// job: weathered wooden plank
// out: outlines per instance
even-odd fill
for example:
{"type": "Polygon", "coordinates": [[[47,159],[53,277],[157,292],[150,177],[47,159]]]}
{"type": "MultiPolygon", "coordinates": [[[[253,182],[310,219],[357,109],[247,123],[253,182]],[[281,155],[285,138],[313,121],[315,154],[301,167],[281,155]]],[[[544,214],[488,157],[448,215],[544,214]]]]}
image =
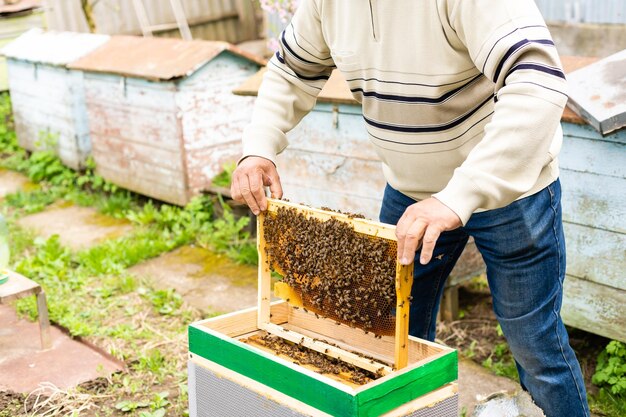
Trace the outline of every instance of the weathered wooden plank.
{"type": "Polygon", "coordinates": [[[175,113],[177,109],[175,99],[176,85],[171,82],[152,82],[140,79],[128,78],[123,78],[105,74],[101,74],[85,73],[85,96],[88,103],[98,104],[109,106],[120,106],[124,105],[143,109],[147,109],[164,112],[171,112],[175,113]]]}
{"type": "Polygon", "coordinates": [[[622,129],[621,131],[615,132],[607,136],[603,136],[590,125],[586,124],[562,123],[562,126],[564,134],[564,141],[566,142],[569,137],[576,137],[617,143],[626,144],[626,130],[622,129]]]}
{"type": "Polygon", "coordinates": [[[21,94],[28,94],[46,100],[57,101],[65,97],[72,98],[71,84],[71,80],[82,76],[79,72],[67,70],[60,67],[53,67],[41,64],[37,64],[21,61],[9,60],[7,64],[10,78],[9,84],[12,92],[18,92],[21,94]],[[42,85],[47,86],[45,91],[40,90],[42,85]]]}
{"type": "Polygon", "coordinates": [[[223,167],[229,163],[235,163],[241,156],[241,142],[239,139],[235,141],[224,143],[219,145],[197,149],[187,150],[187,176],[188,186],[192,194],[196,194],[200,192],[212,188],[211,184],[214,177],[223,171],[223,167]]]}
{"type": "Polygon", "coordinates": [[[284,192],[284,196],[292,201],[296,201],[308,205],[320,207],[327,207],[338,210],[362,214],[371,219],[378,220],[384,187],[384,183],[380,184],[380,188],[376,187],[372,187],[372,193],[368,196],[360,196],[351,194],[350,190],[346,189],[342,191],[330,191],[326,189],[318,187],[313,181],[305,185],[298,183],[292,184],[288,175],[279,170],[284,192]]]}
{"type": "MultiPolygon", "coordinates": [[[[626,192],[626,178],[622,178],[596,174],[584,173],[562,169],[560,177],[563,188],[562,200],[563,214],[564,221],[626,234],[626,192]]],[[[626,163],[623,168],[626,169],[626,163]]]]}
{"type": "Polygon", "coordinates": [[[154,176],[150,179],[139,177],[129,170],[117,170],[113,167],[100,163],[96,160],[98,167],[96,172],[104,178],[121,187],[147,196],[173,204],[184,206],[189,202],[189,197],[184,188],[163,184],[160,180],[161,176],[154,176]]]}
{"type": "Polygon", "coordinates": [[[284,182],[294,185],[299,185],[303,187],[311,187],[348,194],[354,196],[372,197],[384,190],[385,183],[380,162],[321,153],[289,149],[278,156],[277,161],[278,169],[284,182]]]}
{"type": "Polygon", "coordinates": [[[178,150],[160,149],[144,144],[127,141],[111,135],[104,136],[99,133],[94,133],[93,152],[103,163],[107,157],[117,157],[121,163],[120,167],[126,166],[123,161],[127,162],[132,161],[142,162],[152,166],[166,169],[166,170],[175,172],[177,176],[181,178],[184,176],[182,159],[183,155],[178,150]]]}
{"type": "Polygon", "coordinates": [[[626,269],[626,234],[622,234],[569,223],[565,222],[564,226],[567,251],[567,273],[578,278],[605,285],[605,286],[626,291],[626,277],[624,273],[626,269]]]}
{"type": "Polygon", "coordinates": [[[562,169],[617,177],[622,178],[626,178],[626,144],[621,144],[617,142],[605,141],[594,139],[575,137],[567,137],[563,145],[559,158],[559,164],[562,169]]]}
{"type": "Polygon", "coordinates": [[[227,54],[223,54],[209,63],[202,70],[180,83],[180,90],[176,96],[176,103],[182,115],[182,128],[184,133],[185,147],[187,151],[199,149],[231,141],[240,141],[243,128],[249,123],[252,113],[254,99],[247,97],[235,96],[231,92],[234,87],[256,70],[257,65],[241,58],[227,54]]]}
{"type": "Polygon", "coordinates": [[[108,152],[95,148],[94,158],[98,166],[105,166],[123,172],[127,172],[127,175],[136,176],[148,180],[154,181],[167,186],[180,187],[184,187],[184,178],[182,170],[174,169],[133,158],[120,153],[108,152]]]}
{"type": "MultiPolygon", "coordinates": [[[[362,116],[358,114],[347,114],[337,110],[334,115],[332,107],[317,105],[288,135],[291,150],[299,150],[364,159],[375,161],[380,161],[371,143],[362,116]]],[[[343,106],[340,108],[347,108],[354,107],[360,111],[360,106],[343,106]]]]}
{"type": "Polygon", "coordinates": [[[155,111],[137,106],[112,106],[88,103],[90,127],[92,133],[105,137],[114,137],[122,140],[146,145],[154,149],[180,150],[180,132],[175,113],[155,111]]]}
{"type": "Polygon", "coordinates": [[[610,338],[626,342],[626,327],[623,320],[626,316],[626,290],[609,287],[568,275],[565,280],[564,287],[564,299],[561,314],[565,323],[571,326],[610,338]]]}
{"type": "Polygon", "coordinates": [[[56,142],[54,149],[65,164],[75,169],[81,169],[90,151],[89,132],[85,105],[82,73],[44,64],[10,60],[10,79],[12,101],[18,139],[21,145],[30,150],[41,149],[41,133],[45,133],[48,139],[52,139],[56,142]]]}

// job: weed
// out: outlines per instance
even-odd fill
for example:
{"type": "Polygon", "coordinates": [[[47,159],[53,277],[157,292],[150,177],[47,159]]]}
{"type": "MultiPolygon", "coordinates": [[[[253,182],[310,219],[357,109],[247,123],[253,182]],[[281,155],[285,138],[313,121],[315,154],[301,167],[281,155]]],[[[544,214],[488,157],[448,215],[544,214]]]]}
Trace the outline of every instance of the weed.
{"type": "Polygon", "coordinates": [[[223,170],[218,175],[213,178],[212,183],[214,186],[221,187],[226,187],[224,188],[230,187],[232,180],[232,174],[236,168],[236,163],[228,163],[223,166],[223,170]]]}
{"type": "Polygon", "coordinates": [[[590,398],[590,404],[593,410],[604,415],[617,416],[622,416],[626,415],[626,344],[613,339],[599,355],[596,370],[592,378],[592,382],[600,388],[598,394],[590,398]]]}
{"type": "Polygon", "coordinates": [[[130,412],[134,411],[139,408],[145,408],[149,406],[148,402],[137,402],[129,400],[125,400],[125,401],[118,402],[115,407],[119,410],[125,412],[130,412]]]}
{"type": "Polygon", "coordinates": [[[595,374],[593,375],[592,382],[597,386],[608,389],[611,393],[626,400],[626,344],[613,339],[599,355],[595,374]]]}
{"type": "Polygon", "coordinates": [[[216,220],[202,231],[197,237],[197,241],[199,245],[219,253],[224,253],[230,258],[241,264],[250,264],[254,265],[258,263],[258,259],[255,241],[246,230],[250,220],[247,216],[236,219],[230,207],[220,197],[219,199],[223,212],[222,218],[216,220]]]}
{"type": "Polygon", "coordinates": [[[182,304],[182,299],[180,295],[176,293],[173,289],[169,289],[165,290],[158,290],[150,292],[148,296],[154,307],[159,314],[167,315],[171,315],[175,313],[182,304]]]}

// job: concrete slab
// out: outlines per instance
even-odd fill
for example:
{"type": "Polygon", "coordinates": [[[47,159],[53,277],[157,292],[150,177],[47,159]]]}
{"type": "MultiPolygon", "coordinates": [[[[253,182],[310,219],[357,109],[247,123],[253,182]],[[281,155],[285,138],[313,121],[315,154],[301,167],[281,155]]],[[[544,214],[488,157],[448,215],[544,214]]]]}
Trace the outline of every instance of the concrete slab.
{"type": "Polygon", "coordinates": [[[137,276],[149,278],[157,288],[163,289],[174,288],[183,298],[189,304],[206,312],[217,313],[231,312],[256,305],[257,299],[257,267],[236,264],[227,258],[202,248],[186,246],[133,267],[129,271],[137,276]]]}
{"type": "Polygon", "coordinates": [[[29,181],[28,177],[14,171],[6,170],[0,168],[0,199],[4,198],[6,195],[14,193],[18,191],[26,189],[35,185],[29,181]]]}
{"type": "Polygon", "coordinates": [[[101,376],[107,376],[124,368],[121,364],[106,357],[82,343],[72,339],[56,327],[51,327],[52,349],[41,351],[38,323],[18,318],[14,307],[0,304],[0,371],[0,391],[11,391],[23,393],[27,393],[36,389],[41,382],[49,382],[62,389],[69,388],[101,376]]]}
{"type": "Polygon", "coordinates": [[[88,248],[108,239],[119,237],[130,232],[132,228],[130,222],[113,218],[99,213],[96,209],[89,207],[54,205],[42,212],[23,217],[18,222],[22,227],[34,230],[38,235],[48,238],[55,234],[59,235],[62,244],[76,250],[88,248]]]}
{"type": "Polygon", "coordinates": [[[484,398],[496,392],[505,391],[509,391],[513,392],[522,389],[518,383],[508,378],[497,376],[493,374],[485,368],[467,359],[459,358],[459,399],[461,411],[465,407],[467,411],[466,415],[470,416],[479,400],[477,397],[484,398]]]}

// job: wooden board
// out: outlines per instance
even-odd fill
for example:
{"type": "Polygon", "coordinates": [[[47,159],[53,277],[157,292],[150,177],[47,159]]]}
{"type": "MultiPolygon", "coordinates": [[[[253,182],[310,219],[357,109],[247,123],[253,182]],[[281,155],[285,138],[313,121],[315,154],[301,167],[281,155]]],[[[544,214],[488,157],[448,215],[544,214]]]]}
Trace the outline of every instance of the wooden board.
{"type": "Polygon", "coordinates": [[[397,239],[395,233],[395,226],[370,220],[357,218],[352,218],[347,215],[310,207],[303,206],[299,204],[273,199],[268,199],[268,212],[277,212],[280,207],[296,209],[308,217],[313,217],[321,221],[325,221],[333,219],[349,224],[358,233],[395,241],[397,239]]]}
{"type": "Polygon", "coordinates": [[[27,278],[20,274],[7,270],[9,277],[8,281],[0,286],[0,304],[5,304],[11,301],[32,295],[36,295],[42,291],[41,285],[27,278]]]}
{"type": "MultiPolygon", "coordinates": [[[[301,309],[296,309],[290,306],[288,312],[288,319],[284,326],[310,336],[323,340],[329,338],[333,340],[337,345],[360,352],[365,355],[374,357],[384,362],[393,363],[395,351],[395,343],[394,336],[383,336],[379,338],[373,338],[371,334],[367,333],[360,329],[341,324],[337,324],[331,320],[317,317],[314,313],[306,312],[301,309]]],[[[408,363],[415,363],[444,351],[445,349],[440,345],[420,339],[409,336],[408,363]]]]}
{"type": "Polygon", "coordinates": [[[581,279],[598,283],[622,292],[626,292],[626,281],[624,277],[624,272],[626,268],[626,235],[599,229],[588,226],[564,222],[564,229],[566,240],[567,262],[567,273],[581,279]]]}
{"type": "MultiPolygon", "coordinates": [[[[378,416],[431,392],[457,379],[457,356],[454,350],[441,346],[439,352],[416,362],[409,363],[408,367],[357,388],[351,387],[241,342],[212,329],[234,329],[228,323],[236,322],[238,327],[248,331],[255,323],[255,318],[248,310],[242,313],[234,313],[225,318],[219,317],[192,324],[189,328],[189,348],[194,360],[200,357],[224,367],[235,373],[271,388],[326,413],[336,416],[378,416]],[[245,324],[245,315],[249,324],[245,324]]],[[[410,345],[426,343],[432,345],[437,345],[411,338],[410,345]]],[[[284,304],[275,304],[272,308],[272,313],[276,307],[284,304]]],[[[378,341],[371,337],[372,344],[378,341]]]]}
{"type": "Polygon", "coordinates": [[[616,289],[568,275],[565,280],[563,306],[561,312],[564,322],[568,325],[610,338],[626,342],[626,327],[623,320],[626,316],[626,291],[616,289]]]}

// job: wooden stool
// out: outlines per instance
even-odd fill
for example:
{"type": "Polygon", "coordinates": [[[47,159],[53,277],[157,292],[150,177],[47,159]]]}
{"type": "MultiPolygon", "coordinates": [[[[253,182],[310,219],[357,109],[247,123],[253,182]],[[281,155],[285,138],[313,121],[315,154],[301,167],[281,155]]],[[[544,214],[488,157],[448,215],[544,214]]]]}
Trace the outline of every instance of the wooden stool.
{"type": "Polygon", "coordinates": [[[21,275],[8,270],[9,280],[4,284],[0,285],[0,304],[5,304],[11,301],[33,295],[37,297],[37,304],[42,350],[50,349],[52,345],[50,330],[50,325],[46,297],[42,287],[37,283],[21,275]]]}

